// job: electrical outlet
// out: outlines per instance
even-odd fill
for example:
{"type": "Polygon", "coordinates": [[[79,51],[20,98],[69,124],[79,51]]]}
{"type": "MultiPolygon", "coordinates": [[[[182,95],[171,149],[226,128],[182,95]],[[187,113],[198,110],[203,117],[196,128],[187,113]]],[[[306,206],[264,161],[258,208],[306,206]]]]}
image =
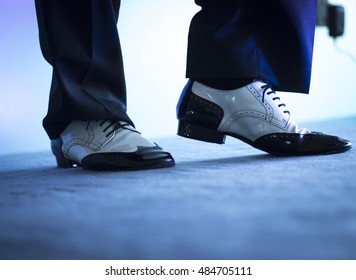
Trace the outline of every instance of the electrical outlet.
{"type": "Polygon", "coordinates": [[[317,17],[316,25],[320,27],[320,26],[324,26],[328,28],[329,32],[329,36],[335,38],[344,35],[345,14],[345,10],[343,6],[337,5],[333,5],[329,4],[328,0],[318,0],[317,17]]]}
{"type": "Polygon", "coordinates": [[[328,8],[328,20],[329,36],[330,36],[334,38],[341,36],[344,34],[345,14],[345,10],[343,6],[335,5],[329,5],[328,8]]]}

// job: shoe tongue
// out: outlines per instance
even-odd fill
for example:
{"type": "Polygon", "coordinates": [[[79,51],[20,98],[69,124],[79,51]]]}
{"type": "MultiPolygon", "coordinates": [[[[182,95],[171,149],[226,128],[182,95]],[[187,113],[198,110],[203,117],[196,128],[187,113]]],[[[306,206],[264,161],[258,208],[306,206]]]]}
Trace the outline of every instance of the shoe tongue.
{"type": "Polygon", "coordinates": [[[298,133],[301,134],[307,134],[311,133],[308,129],[304,128],[302,128],[298,130],[298,133]]]}
{"type": "Polygon", "coordinates": [[[267,79],[263,78],[265,77],[260,76],[256,77],[253,81],[254,82],[260,82],[264,84],[268,84],[268,83],[267,79]]]}
{"type": "Polygon", "coordinates": [[[124,121],[117,121],[123,126],[132,126],[130,124],[124,121]]]}
{"type": "Polygon", "coordinates": [[[119,121],[119,123],[123,126],[120,128],[124,129],[131,130],[129,131],[135,132],[139,134],[142,134],[137,130],[133,127],[133,126],[128,123],[123,121],[119,121]]]}
{"type": "Polygon", "coordinates": [[[269,85],[264,81],[259,79],[255,79],[252,84],[257,88],[262,88],[264,86],[269,85]]]}

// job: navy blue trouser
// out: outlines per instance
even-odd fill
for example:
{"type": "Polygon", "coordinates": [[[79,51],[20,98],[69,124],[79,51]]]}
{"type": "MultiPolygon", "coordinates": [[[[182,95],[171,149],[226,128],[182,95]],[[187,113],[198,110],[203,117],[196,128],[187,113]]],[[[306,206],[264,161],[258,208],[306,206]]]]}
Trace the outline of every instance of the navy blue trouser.
{"type": "MultiPolygon", "coordinates": [[[[194,80],[207,79],[230,79],[251,78],[262,76],[266,79],[278,90],[303,92],[308,93],[310,81],[317,0],[195,0],[202,8],[192,20],[189,32],[187,63],[187,77],[194,80]]],[[[116,26],[119,12],[120,0],[35,0],[42,53],[46,59],[53,67],[53,73],[48,112],[43,122],[44,127],[50,138],[55,139],[72,120],[114,119],[123,120],[133,124],[126,112],[126,88],[120,42],[116,26]]]]}

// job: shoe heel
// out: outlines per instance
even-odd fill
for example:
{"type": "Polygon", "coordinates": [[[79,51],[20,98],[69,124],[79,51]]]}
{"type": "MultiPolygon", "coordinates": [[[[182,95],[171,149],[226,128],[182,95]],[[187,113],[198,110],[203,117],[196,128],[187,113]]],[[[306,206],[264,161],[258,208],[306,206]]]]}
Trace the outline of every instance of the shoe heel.
{"type": "Polygon", "coordinates": [[[224,144],[225,142],[226,135],[223,133],[215,130],[202,127],[182,122],[179,122],[178,129],[178,135],[184,137],[201,141],[210,142],[208,143],[224,144]]]}
{"type": "Polygon", "coordinates": [[[79,165],[71,161],[64,158],[56,157],[57,167],[60,168],[74,168],[78,166],[79,165]]]}

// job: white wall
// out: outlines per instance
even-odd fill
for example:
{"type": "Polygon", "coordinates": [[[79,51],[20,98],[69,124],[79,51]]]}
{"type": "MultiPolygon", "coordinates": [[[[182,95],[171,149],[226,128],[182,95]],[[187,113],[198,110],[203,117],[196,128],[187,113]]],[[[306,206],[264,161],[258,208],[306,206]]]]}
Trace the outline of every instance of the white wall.
{"type": "MultiPolygon", "coordinates": [[[[122,42],[128,92],[128,111],[140,131],[146,136],[152,139],[175,135],[177,123],[175,116],[176,102],[185,83],[185,68],[187,33],[191,18],[198,9],[193,0],[166,1],[160,0],[151,1],[131,0],[123,0],[119,24],[119,30],[122,42]]],[[[29,151],[45,150],[49,148],[49,143],[41,125],[42,119],[46,112],[51,75],[51,69],[43,59],[39,48],[34,5],[33,1],[11,0],[0,2],[0,32],[1,36],[0,57],[0,154],[29,151]]],[[[353,83],[356,77],[356,65],[350,59],[336,51],[332,39],[328,36],[326,28],[317,28],[312,83],[310,95],[285,93],[284,99],[295,118],[301,122],[343,117],[356,115],[356,91],[353,83]]],[[[344,5],[346,9],[347,20],[345,36],[339,39],[338,45],[352,52],[356,56],[356,16],[356,0],[342,0],[332,2],[344,5]]]]}

